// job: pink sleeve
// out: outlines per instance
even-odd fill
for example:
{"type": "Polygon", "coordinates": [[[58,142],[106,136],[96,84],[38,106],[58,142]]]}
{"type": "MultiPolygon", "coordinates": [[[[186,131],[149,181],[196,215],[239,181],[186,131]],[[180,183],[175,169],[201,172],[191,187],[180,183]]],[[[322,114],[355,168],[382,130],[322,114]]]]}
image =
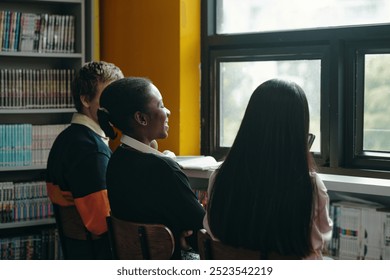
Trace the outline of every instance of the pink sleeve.
{"type": "Polygon", "coordinates": [[[333,226],[333,222],[330,217],[329,214],[329,198],[326,187],[321,179],[318,175],[319,174],[314,174],[317,188],[317,197],[318,197],[316,205],[316,220],[318,228],[321,233],[325,235],[329,235],[327,234],[332,231],[333,226]]]}
{"type": "MultiPolygon", "coordinates": [[[[207,210],[203,220],[203,226],[204,228],[209,234],[213,239],[216,239],[213,235],[211,231],[209,226],[208,221],[207,210]]],[[[211,191],[215,178],[216,172],[217,174],[216,170],[210,175],[209,179],[208,188],[208,196],[210,199],[210,195],[211,191]]]]}

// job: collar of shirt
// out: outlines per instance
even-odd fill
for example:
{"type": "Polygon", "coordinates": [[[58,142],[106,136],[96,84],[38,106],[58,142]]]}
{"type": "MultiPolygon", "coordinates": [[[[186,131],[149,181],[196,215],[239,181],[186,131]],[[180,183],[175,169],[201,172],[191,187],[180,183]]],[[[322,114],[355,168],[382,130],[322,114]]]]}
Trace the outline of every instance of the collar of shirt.
{"type": "Polygon", "coordinates": [[[104,132],[98,124],[93,120],[87,116],[83,114],[79,113],[74,113],[72,118],[71,123],[83,125],[89,128],[101,137],[104,142],[108,145],[109,140],[106,136],[104,132]]]}
{"type": "Polygon", "coordinates": [[[133,138],[123,134],[121,138],[121,142],[126,145],[133,148],[134,149],[144,153],[150,153],[161,156],[165,156],[166,155],[153,148],[133,138]]]}

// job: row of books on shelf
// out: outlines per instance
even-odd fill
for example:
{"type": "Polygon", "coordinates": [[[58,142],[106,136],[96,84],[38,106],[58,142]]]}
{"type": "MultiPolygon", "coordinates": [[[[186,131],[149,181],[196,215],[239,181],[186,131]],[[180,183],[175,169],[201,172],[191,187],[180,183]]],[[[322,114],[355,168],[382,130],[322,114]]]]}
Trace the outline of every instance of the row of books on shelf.
{"type": "Polygon", "coordinates": [[[328,251],[329,255],[338,259],[349,260],[390,260],[390,210],[379,204],[366,202],[346,201],[340,201],[332,202],[330,206],[330,215],[334,223],[332,238],[328,246],[328,251]]]}
{"type": "Polygon", "coordinates": [[[20,222],[43,219],[54,217],[53,206],[47,195],[46,184],[44,181],[37,181],[33,182],[0,182],[0,223],[20,222]]]}
{"type": "Polygon", "coordinates": [[[26,182],[0,182],[0,201],[19,200],[42,198],[47,197],[47,190],[45,181],[30,181],[26,182]]]}
{"type": "Polygon", "coordinates": [[[25,13],[25,12],[2,10],[0,13],[0,51],[42,52],[72,53],[76,50],[74,48],[75,36],[75,17],[71,15],[25,13]]]}
{"type": "Polygon", "coordinates": [[[0,126],[0,167],[26,166],[39,165],[46,165],[49,152],[54,141],[58,134],[68,126],[68,124],[42,125],[20,124],[4,124],[0,126]]]}
{"type": "Polygon", "coordinates": [[[73,108],[73,99],[71,93],[71,82],[73,79],[74,73],[74,69],[0,69],[0,108],[73,108]]]}
{"type": "Polygon", "coordinates": [[[35,234],[27,235],[5,238],[0,238],[0,260],[48,260],[63,259],[62,255],[59,238],[58,231],[55,229],[46,229],[39,233],[35,234]]]}
{"type": "Polygon", "coordinates": [[[193,191],[195,194],[198,200],[205,209],[206,209],[208,200],[208,195],[207,190],[199,189],[194,189],[193,191]]]}

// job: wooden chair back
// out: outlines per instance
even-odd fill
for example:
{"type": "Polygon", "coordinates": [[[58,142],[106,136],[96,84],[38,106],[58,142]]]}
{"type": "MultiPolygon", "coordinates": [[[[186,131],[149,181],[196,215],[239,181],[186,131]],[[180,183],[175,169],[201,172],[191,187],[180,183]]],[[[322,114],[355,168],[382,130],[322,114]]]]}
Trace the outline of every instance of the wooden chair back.
{"type": "Polygon", "coordinates": [[[108,231],[113,259],[128,260],[144,260],[148,259],[155,260],[167,260],[171,258],[175,247],[175,243],[173,235],[169,228],[161,224],[148,224],[125,221],[117,218],[111,215],[107,219],[108,231]]]}
{"type": "Polygon", "coordinates": [[[198,233],[198,247],[201,260],[262,260],[260,259],[277,260],[301,259],[295,256],[285,256],[275,253],[263,254],[259,251],[252,250],[230,246],[222,243],[222,242],[215,240],[202,228],[198,233]]]}
{"type": "Polygon", "coordinates": [[[53,208],[55,216],[57,228],[58,230],[62,252],[63,257],[65,260],[69,259],[66,242],[68,238],[79,240],[84,240],[89,242],[90,246],[91,254],[94,254],[94,249],[91,241],[97,238],[90,233],[84,225],[78,212],[75,206],[63,207],[53,203],[53,208]]]}
{"type": "Polygon", "coordinates": [[[80,240],[89,240],[88,231],[84,225],[79,214],[75,206],[65,207],[57,206],[57,213],[56,217],[61,228],[62,234],[67,237],[80,240]]]}

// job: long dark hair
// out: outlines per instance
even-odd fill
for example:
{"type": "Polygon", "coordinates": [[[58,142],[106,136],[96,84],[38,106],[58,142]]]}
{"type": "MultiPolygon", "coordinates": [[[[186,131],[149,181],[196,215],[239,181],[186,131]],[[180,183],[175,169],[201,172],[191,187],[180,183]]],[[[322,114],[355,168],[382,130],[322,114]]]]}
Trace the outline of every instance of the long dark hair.
{"type": "Polygon", "coordinates": [[[265,82],[256,88],[251,97],[235,140],[224,162],[216,175],[207,209],[208,213],[208,220],[212,233],[223,242],[231,245],[259,250],[264,253],[275,252],[285,255],[292,255],[304,257],[312,253],[311,235],[314,189],[310,175],[311,167],[310,155],[307,142],[309,126],[309,112],[307,100],[304,91],[296,83],[274,79],[265,82]]]}
{"type": "Polygon", "coordinates": [[[146,107],[150,100],[150,87],[152,83],[149,79],[142,77],[126,77],[110,83],[103,91],[100,98],[100,108],[98,111],[98,120],[101,127],[108,136],[113,139],[116,135],[113,129],[112,125],[119,129],[124,133],[132,131],[132,119],[136,111],[145,112],[147,111],[146,107]]]}

